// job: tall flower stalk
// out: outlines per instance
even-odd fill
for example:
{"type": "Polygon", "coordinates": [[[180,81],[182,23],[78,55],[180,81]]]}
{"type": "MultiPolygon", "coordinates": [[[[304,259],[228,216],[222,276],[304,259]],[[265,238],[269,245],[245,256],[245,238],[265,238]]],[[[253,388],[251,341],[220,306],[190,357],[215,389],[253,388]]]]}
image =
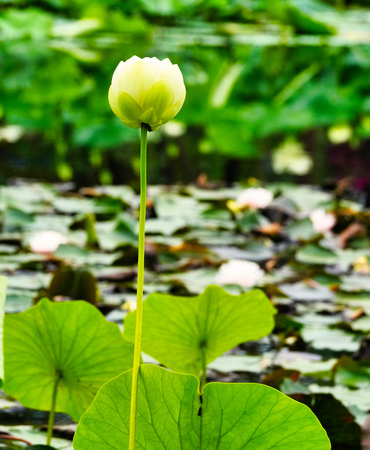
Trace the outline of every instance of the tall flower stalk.
{"type": "Polygon", "coordinates": [[[142,124],[141,129],[140,171],[140,203],[139,226],[138,251],[138,264],[137,287],[137,298],[136,321],[134,346],[133,369],[131,393],[130,418],[129,449],[132,450],[135,448],[136,424],[137,396],[138,396],[138,382],[141,354],[142,322],[143,298],[144,274],[145,244],[145,229],[146,207],[146,192],[147,176],[146,171],[147,149],[147,134],[148,130],[146,124],[142,124]]]}
{"type": "Polygon", "coordinates": [[[147,132],[156,130],[163,124],[169,121],[178,113],[182,106],[185,98],[186,92],[181,72],[177,65],[173,65],[168,59],[160,61],[156,58],[140,58],[134,56],[125,62],[120,62],[113,75],[108,97],[111,108],[116,115],[124,124],[132,128],[141,128],[140,175],[140,206],[138,252],[137,299],[137,308],[132,379],[130,413],[129,450],[135,450],[137,405],[141,352],[143,290],[144,280],[145,233],[146,199],[146,187],[147,171],[146,167],[147,155],[147,132]]]}

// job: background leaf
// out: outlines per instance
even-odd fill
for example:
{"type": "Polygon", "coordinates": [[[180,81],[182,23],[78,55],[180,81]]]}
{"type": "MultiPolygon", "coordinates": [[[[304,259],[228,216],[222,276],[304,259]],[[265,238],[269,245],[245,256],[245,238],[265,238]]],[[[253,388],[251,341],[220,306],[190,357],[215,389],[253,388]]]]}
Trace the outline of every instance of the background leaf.
{"type": "MultiPolygon", "coordinates": [[[[237,296],[231,295],[218,286],[208,286],[201,295],[194,297],[183,297],[154,293],[145,300],[143,308],[143,334],[142,347],[143,351],[173,370],[182,371],[198,375],[203,368],[203,357],[206,365],[225,352],[243,342],[259,339],[272,331],[274,324],[273,316],[275,309],[262,291],[254,290],[237,296]]],[[[135,312],[126,317],[124,335],[130,342],[134,340],[135,312]]]]}
{"type": "Polygon", "coordinates": [[[323,248],[313,244],[309,244],[299,249],[296,255],[296,260],[308,264],[333,264],[337,263],[338,259],[337,255],[332,251],[328,249],[323,248]]]}
{"type": "Polygon", "coordinates": [[[3,357],[3,329],[4,313],[5,307],[6,291],[7,281],[6,277],[0,276],[0,387],[2,384],[2,380],[4,376],[3,357]]]}

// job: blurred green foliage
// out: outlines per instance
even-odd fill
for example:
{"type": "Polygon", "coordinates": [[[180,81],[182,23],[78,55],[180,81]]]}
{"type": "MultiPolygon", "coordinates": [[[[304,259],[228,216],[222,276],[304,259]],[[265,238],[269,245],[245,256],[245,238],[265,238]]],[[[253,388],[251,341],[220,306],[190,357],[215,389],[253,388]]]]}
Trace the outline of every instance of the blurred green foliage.
{"type": "MultiPolygon", "coordinates": [[[[337,149],[355,154],[361,177],[368,177],[363,162],[364,149],[370,140],[370,12],[366,1],[324,0],[129,0],[38,0],[10,1],[0,0],[0,119],[1,177],[22,176],[64,181],[73,180],[80,184],[109,183],[129,183],[136,179],[138,164],[138,132],[122,125],[109,108],[107,94],[113,72],[119,61],[129,59],[132,55],[168,57],[182,69],[187,89],[187,97],[183,108],[174,121],[150,136],[149,181],[158,183],[194,180],[201,172],[213,179],[239,180],[251,176],[270,179],[274,172],[274,160],[278,160],[285,173],[301,177],[311,171],[308,181],[320,182],[338,168],[330,158],[337,149]],[[296,164],[297,151],[306,162],[307,170],[302,172],[303,163],[296,164]]],[[[343,175],[350,175],[349,160],[344,154],[343,175]]]]}

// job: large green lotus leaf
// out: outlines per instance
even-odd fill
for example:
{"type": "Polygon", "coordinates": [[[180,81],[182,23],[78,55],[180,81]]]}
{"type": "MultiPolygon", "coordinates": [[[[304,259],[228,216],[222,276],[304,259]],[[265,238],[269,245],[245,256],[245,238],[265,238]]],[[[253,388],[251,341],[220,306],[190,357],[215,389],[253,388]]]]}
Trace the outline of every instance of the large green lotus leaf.
{"type": "MultiPolygon", "coordinates": [[[[216,449],[244,449],[309,450],[325,450],[330,448],[330,443],[325,431],[316,417],[308,407],[291,399],[280,392],[265,385],[241,383],[212,383],[205,385],[200,399],[198,380],[193,375],[175,373],[154,365],[141,365],[140,370],[137,418],[136,448],[149,450],[196,449],[205,450],[216,449]]],[[[104,450],[108,448],[123,450],[128,448],[132,369],[104,385],[90,407],[82,417],[75,434],[74,443],[74,450],[104,450]]]]}
{"type": "Polygon", "coordinates": [[[249,383],[210,383],[204,387],[203,394],[202,419],[202,439],[201,448],[208,449],[243,449],[247,448],[252,450],[269,449],[279,450],[298,449],[330,449],[330,442],[325,431],[312,411],[271,387],[259,384],[249,383]]]}
{"type": "Polygon", "coordinates": [[[0,385],[1,387],[3,376],[4,376],[3,363],[3,328],[4,314],[5,306],[6,292],[7,280],[4,276],[0,276],[0,385]]]}
{"type": "MultiPolygon", "coordinates": [[[[182,297],[156,293],[149,295],[143,305],[143,329],[142,350],[157,360],[162,364],[176,371],[183,371],[197,375],[203,370],[203,359],[206,365],[227,351],[243,342],[260,339],[272,331],[274,324],[273,316],[276,311],[265,294],[259,290],[254,290],[237,296],[229,294],[218,286],[208,286],[201,295],[193,297],[182,297]]],[[[127,340],[133,341],[134,335],[136,312],[126,317],[124,335],[127,340]]]]}
{"type": "Polygon", "coordinates": [[[132,367],[132,346],[124,340],[117,325],[109,322],[103,316],[94,306],[82,301],[55,303],[43,298],[37,305],[22,313],[6,315],[4,323],[4,391],[19,400],[25,407],[42,410],[50,410],[54,382],[59,372],[60,378],[57,397],[56,411],[68,413],[76,422],[90,404],[100,387],[107,381],[132,367]]]}

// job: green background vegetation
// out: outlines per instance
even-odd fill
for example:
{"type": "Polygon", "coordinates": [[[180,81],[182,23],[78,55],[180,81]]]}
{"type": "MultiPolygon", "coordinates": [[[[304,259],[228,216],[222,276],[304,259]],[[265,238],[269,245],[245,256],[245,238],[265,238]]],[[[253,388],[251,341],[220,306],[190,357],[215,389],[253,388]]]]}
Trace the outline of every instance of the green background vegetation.
{"type": "Polygon", "coordinates": [[[366,188],[370,119],[370,12],[366,1],[326,0],[157,0],[124,1],[112,0],[0,1],[0,55],[1,177],[25,176],[52,180],[75,181],[78,185],[132,183],[137,179],[139,132],[124,127],[112,113],[107,102],[107,94],[112,74],[119,61],[134,55],[168,57],[182,69],[187,89],[187,97],[183,108],[176,119],[181,125],[173,123],[150,135],[149,183],[193,182],[200,173],[206,173],[211,180],[236,181],[253,176],[267,180],[279,177],[318,183],[328,178],[350,176],[352,171],[359,188],[366,188]]]}
{"type": "MultiPolygon", "coordinates": [[[[107,319],[120,325],[136,299],[137,229],[138,207],[139,131],[124,127],[110,110],[107,97],[110,80],[118,62],[136,55],[171,59],[183,72],[187,90],[186,101],[176,120],[149,134],[148,240],[144,294],[161,299],[164,293],[187,297],[201,294],[207,285],[215,283],[222,263],[233,258],[255,261],[266,273],[260,285],[278,311],[273,332],[261,340],[244,343],[209,364],[208,381],[260,382],[277,388],[310,407],[320,419],[335,448],[365,449],[369,426],[369,398],[370,266],[369,213],[364,196],[347,196],[348,181],[324,185],[327,190],[319,190],[317,184],[349,178],[354,187],[369,192],[370,94],[370,11],[368,0],[349,1],[341,0],[48,0],[0,1],[0,182],[8,185],[1,188],[0,266],[8,280],[6,320],[17,320],[10,313],[25,311],[21,317],[30,317],[29,308],[44,296],[57,300],[86,300],[97,306],[107,319]],[[274,202],[263,210],[233,211],[232,204],[242,190],[241,184],[216,190],[202,188],[239,181],[256,184],[259,178],[274,195],[274,202]],[[32,236],[47,229],[61,231],[67,241],[51,254],[39,254],[30,244],[32,236]],[[337,222],[332,233],[319,234],[313,227],[309,214],[318,207],[334,213],[337,222]],[[14,176],[50,181],[73,181],[78,186],[25,181],[14,183],[14,176]],[[198,179],[198,186],[181,186],[198,179]],[[174,187],[153,186],[172,182],[174,187]]],[[[29,360],[17,356],[29,350],[9,332],[6,342],[8,373],[14,356],[14,372],[30,377],[16,365],[29,360]]],[[[24,423],[13,400],[0,393],[0,409],[17,424],[24,423]]],[[[14,429],[6,428],[35,443],[46,441],[39,430],[14,429]]],[[[53,339],[45,343],[29,338],[31,346],[44,350],[53,339]]],[[[80,302],[54,303],[53,307],[77,308],[80,302]]],[[[56,448],[71,448],[71,442],[52,440],[56,448]]],[[[37,425],[37,414],[27,411],[27,423],[37,425]]],[[[73,339],[76,327],[71,325],[62,336],[73,339]]],[[[28,382],[19,384],[27,394],[35,395],[28,382]]],[[[9,327],[23,340],[23,327],[9,327]]],[[[244,313],[240,307],[228,313],[228,318],[244,313]]],[[[227,297],[222,308],[227,312],[232,303],[227,297]]],[[[158,325],[165,315],[157,305],[158,325]]],[[[238,294],[244,289],[234,285],[229,292],[238,294]]],[[[87,349],[87,360],[96,349],[93,345],[87,349]]],[[[44,405],[27,403],[29,407],[45,409],[44,405]]],[[[35,309],[49,308],[44,300],[35,309]]],[[[71,423],[65,415],[58,419],[71,423]]]]}

